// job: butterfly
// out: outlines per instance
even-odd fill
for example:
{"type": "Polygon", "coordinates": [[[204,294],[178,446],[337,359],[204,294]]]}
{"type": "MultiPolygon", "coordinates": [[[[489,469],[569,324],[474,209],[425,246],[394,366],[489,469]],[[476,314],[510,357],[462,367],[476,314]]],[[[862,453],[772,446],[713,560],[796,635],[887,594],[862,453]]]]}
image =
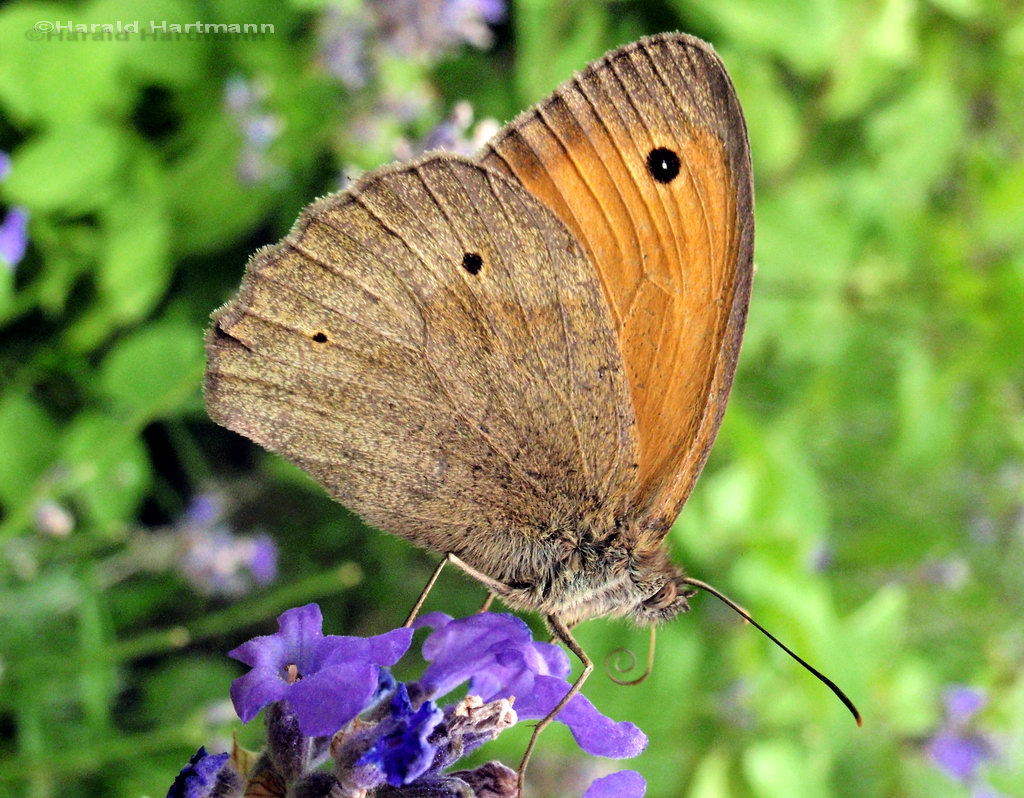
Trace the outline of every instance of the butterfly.
{"type": "Polygon", "coordinates": [[[587,665],[559,708],[575,694],[592,665],[570,634],[576,622],[618,615],[651,627],[686,610],[695,586],[708,588],[671,561],[664,540],[702,470],[722,420],[736,368],[751,290],[754,225],[751,159],[743,113],[725,67],[709,44],[686,34],[660,34],[609,52],[501,129],[474,159],[440,153],[370,171],[348,190],[319,199],[303,210],[287,237],[250,258],[239,293],[215,313],[207,338],[206,403],[213,419],[289,459],[370,524],[447,556],[514,609],[543,612],[553,630],[587,665]]]}

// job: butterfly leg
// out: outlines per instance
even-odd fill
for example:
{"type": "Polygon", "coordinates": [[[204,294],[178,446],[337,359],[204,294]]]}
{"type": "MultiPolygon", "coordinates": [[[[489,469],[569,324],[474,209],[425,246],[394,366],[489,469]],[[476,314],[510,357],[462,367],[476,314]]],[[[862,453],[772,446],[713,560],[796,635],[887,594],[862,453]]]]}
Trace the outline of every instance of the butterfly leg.
{"type": "MultiPolygon", "coordinates": [[[[564,640],[560,633],[556,631],[552,631],[551,637],[549,638],[549,642],[553,643],[564,642],[564,640]]],[[[568,632],[575,628],[576,625],[578,625],[579,621],[575,621],[569,624],[565,624],[565,628],[568,632]]]]}
{"type": "Polygon", "coordinates": [[[437,566],[413,607],[403,626],[407,627],[411,626],[421,609],[446,564],[451,563],[482,584],[491,592],[480,612],[486,611],[494,597],[509,590],[508,586],[481,573],[464,562],[454,554],[448,552],[437,566]]]}
{"type": "Polygon", "coordinates": [[[552,615],[547,618],[555,637],[580,659],[584,667],[583,671],[557,705],[535,726],[517,772],[517,795],[521,798],[523,791],[523,785],[526,769],[540,733],[551,723],[564,708],[580,691],[584,683],[590,675],[593,669],[593,663],[571,634],[570,628],[557,616],[552,615]]]}
{"type": "Polygon", "coordinates": [[[433,587],[445,566],[449,561],[452,555],[448,554],[438,564],[414,605],[402,627],[409,627],[414,622],[433,587]]]}
{"type": "Polygon", "coordinates": [[[480,613],[484,613],[488,611],[497,595],[493,590],[489,590],[487,596],[485,600],[477,612],[480,613]]]}

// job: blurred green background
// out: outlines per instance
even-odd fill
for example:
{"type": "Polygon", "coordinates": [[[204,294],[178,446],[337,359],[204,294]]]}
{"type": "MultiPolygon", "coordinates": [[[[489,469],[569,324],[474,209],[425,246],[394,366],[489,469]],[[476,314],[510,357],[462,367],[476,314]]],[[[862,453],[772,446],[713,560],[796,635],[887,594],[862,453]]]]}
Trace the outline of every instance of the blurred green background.
{"type": "MultiPolygon", "coordinates": [[[[101,1],[86,3],[14,2],[0,8],[0,152],[0,303],[0,796],[160,796],[198,744],[222,751],[239,723],[226,703],[229,681],[244,670],[223,654],[253,634],[269,632],[279,611],[315,599],[324,609],[329,633],[374,634],[399,624],[437,558],[362,525],[291,467],[208,421],[201,402],[202,336],[208,314],[233,292],[249,252],[284,235],[301,206],[367,168],[440,144],[466,149],[605,50],[658,30],[686,30],[714,43],[732,74],[749,123],[757,184],[757,277],[734,396],[710,464],[672,534],[674,558],[727,592],[847,690],[866,716],[860,731],[826,689],[708,598],[661,633],[654,676],[640,687],[619,688],[597,673],[585,692],[608,715],[637,722],[652,740],[634,766],[648,778],[650,798],[850,798],[1024,796],[1024,16],[1020,4],[978,0],[751,0],[632,2],[449,0],[101,1]],[[38,22],[271,22],[275,33],[251,39],[102,40],[40,34],[38,22]]],[[[535,760],[534,796],[579,796],[591,777],[619,765],[588,760],[558,728],[546,734],[535,760]]],[[[620,644],[644,650],[645,635],[614,621],[594,621],[579,628],[579,639],[597,661],[620,644]]],[[[457,615],[475,610],[484,592],[449,573],[429,604],[457,615]]],[[[529,731],[518,727],[482,753],[514,763],[529,731]]],[[[253,722],[240,739],[256,747],[262,730],[253,722]]]]}

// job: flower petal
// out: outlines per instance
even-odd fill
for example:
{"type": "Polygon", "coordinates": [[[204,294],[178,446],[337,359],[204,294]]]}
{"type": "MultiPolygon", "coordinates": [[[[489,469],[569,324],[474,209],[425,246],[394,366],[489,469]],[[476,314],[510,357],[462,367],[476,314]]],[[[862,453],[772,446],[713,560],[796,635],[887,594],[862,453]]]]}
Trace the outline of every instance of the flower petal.
{"type": "Polygon", "coordinates": [[[279,634],[283,637],[289,646],[293,648],[297,660],[302,660],[301,655],[313,647],[315,641],[321,638],[323,621],[321,610],[315,602],[303,606],[287,610],[278,617],[279,634]]]}
{"type": "Polygon", "coordinates": [[[411,643],[413,633],[413,629],[402,627],[378,636],[367,638],[351,636],[326,636],[317,641],[311,652],[307,666],[308,670],[315,671],[325,667],[352,662],[364,662],[382,666],[390,666],[402,658],[411,643]]]}
{"type": "Polygon", "coordinates": [[[520,649],[532,643],[532,636],[529,628],[520,618],[506,614],[481,613],[452,621],[428,636],[423,645],[423,656],[430,662],[419,682],[427,696],[442,696],[492,664],[497,653],[510,649],[520,649]]]}
{"type": "Polygon", "coordinates": [[[951,731],[944,731],[933,737],[928,746],[928,754],[935,764],[954,778],[965,783],[971,781],[981,764],[994,756],[991,748],[985,739],[979,736],[959,733],[951,731]]]}
{"type": "Polygon", "coordinates": [[[334,734],[363,710],[374,694],[378,683],[378,667],[361,661],[326,667],[290,685],[286,697],[298,720],[301,731],[308,736],[326,736],[334,734]]]}
{"type": "Polygon", "coordinates": [[[412,624],[412,629],[418,629],[428,627],[436,631],[443,628],[453,620],[452,616],[439,611],[433,611],[419,616],[412,624]]]}
{"type": "Polygon", "coordinates": [[[372,663],[376,665],[393,665],[405,655],[413,641],[413,629],[402,627],[373,637],[353,637],[345,638],[349,659],[372,663]]]}
{"type": "Polygon", "coordinates": [[[248,723],[268,704],[284,697],[289,687],[278,674],[276,669],[256,666],[246,674],[233,681],[230,690],[231,698],[237,714],[244,723],[248,723]]]}
{"type": "MultiPolygon", "coordinates": [[[[615,758],[630,758],[642,752],[647,744],[647,736],[637,727],[628,721],[616,722],[601,714],[585,696],[577,694],[555,719],[568,726],[580,747],[590,754],[615,758]]],[[[533,690],[523,695],[516,695],[515,709],[520,720],[544,718],[569,690],[569,685],[557,677],[537,675],[533,690]]]]}
{"type": "Polygon", "coordinates": [[[16,266],[24,256],[27,248],[28,240],[28,233],[29,211],[21,206],[12,207],[0,223],[0,263],[10,267],[16,266]]]}
{"type": "Polygon", "coordinates": [[[642,798],[646,792],[646,783],[643,777],[638,772],[631,770],[623,770],[598,779],[593,782],[584,794],[584,798],[642,798]]]}
{"type": "Polygon", "coordinates": [[[987,696],[982,690],[960,685],[949,686],[943,696],[948,716],[958,721],[966,721],[983,709],[987,701],[987,696]]]}
{"type": "Polygon", "coordinates": [[[246,642],[229,652],[228,656],[254,668],[267,668],[275,671],[288,663],[283,662],[288,652],[287,646],[283,638],[279,634],[258,636],[246,642]]]}
{"type": "Polygon", "coordinates": [[[532,645],[540,660],[544,663],[545,670],[536,667],[536,672],[559,677],[566,680],[569,676],[571,669],[568,656],[562,648],[554,644],[543,642],[534,642],[532,645]]]}
{"type": "Polygon", "coordinates": [[[409,784],[428,771],[434,761],[438,746],[427,741],[433,731],[444,719],[444,712],[431,701],[426,701],[414,713],[404,685],[400,685],[391,704],[392,719],[395,723],[393,729],[379,738],[376,742],[358,761],[357,765],[373,765],[383,773],[391,786],[397,787],[409,784]]]}
{"type": "Polygon", "coordinates": [[[389,666],[394,664],[404,656],[412,642],[413,629],[402,627],[377,636],[361,639],[366,648],[365,659],[379,666],[389,666]]]}
{"type": "Polygon", "coordinates": [[[503,698],[529,695],[533,690],[536,673],[528,667],[527,659],[523,651],[513,649],[504,651],[497,655],[495,663],[474,673],[470,683],[470,693],[481,697],[488,702],[503,698]]]}
{"type": "Polygon", "coordinates": [[[278,549],[273,539],[267,535],[259,535],[248,541],[249,549],[248,566],[257,585],[265,586],[273,582],[277,576],[278,558],[278,549]]]}
{"type": "Polygon", "coordinates": [[[316,651],[317,645],[322,637],[322,615],[319,606],[312,603],[287,610],[278,617],[279,631],[272,635],[258,636],[229,652],[229,656],[253,667],[270,666],[282,668],[289,664],[297,664],[301,673],[316,669],[309,666],[310,652],[316,651]]]}
{"type": "Polygon", "coordinates": [[[208,754],[204,747],[200,747],[181,771],[167,793],[167,798],[207,798],[211,793],[215,785],[217,775],[225,765],[230,757],[229,753],[215,754],[208,754]]]}

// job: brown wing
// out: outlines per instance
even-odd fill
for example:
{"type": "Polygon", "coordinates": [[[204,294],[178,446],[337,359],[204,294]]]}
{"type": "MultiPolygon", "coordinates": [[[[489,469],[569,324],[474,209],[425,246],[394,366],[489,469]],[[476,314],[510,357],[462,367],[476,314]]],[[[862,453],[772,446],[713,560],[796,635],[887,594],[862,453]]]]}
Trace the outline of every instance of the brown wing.
{"type": "Polygon", "coordinates": [[[436,155],[415,164],[377,170],[348,192],[322,199],[304,211],[288,237],[250,259],[240,293],[214,315],[207,342],[206,400],[211,417],[300,465],[338,499],[374,525],[441,552],[451,552],[503,582],[534,582],[554,531],[586,507],[601,507],[632,490],[635,456],[632,408],[607,306],[584,254],[562,223],[516,183],[467,159],[436,155]]]}
{"type": "Polygon", "coordinates": [[[607,54],[504,128],[478,156],[482,163],[512,176],[556,213],[582,244],[599,274],[619,337],[637,419],[640,461],[636,506],[666,531],[691,491],[719,427],[733,377],[748,304],[752,270],[753,192],[746,128],[733,87],[720,60],[708,44],[684,34],[665,34],[644,39],[607,54]],[[678,157],[678,174],[673,177],[673,156],[678,157]]]}

